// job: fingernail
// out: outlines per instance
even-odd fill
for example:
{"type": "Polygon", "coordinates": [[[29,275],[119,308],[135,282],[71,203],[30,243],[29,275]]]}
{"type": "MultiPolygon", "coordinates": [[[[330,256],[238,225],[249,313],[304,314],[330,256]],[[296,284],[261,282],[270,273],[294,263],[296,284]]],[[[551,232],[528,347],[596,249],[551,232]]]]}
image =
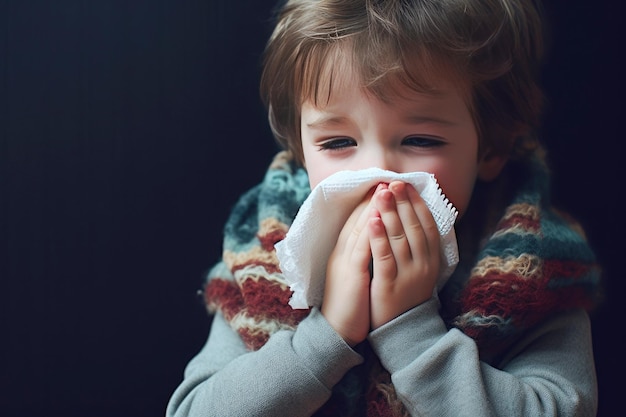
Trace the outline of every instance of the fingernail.
{"type": "Polygon", "coordinates": [[[394,181],[391,185],[390,187],[392,192],[396,193],[403,192],[405,189],[406,183],[405,183],[401,181],[394,181]]]}

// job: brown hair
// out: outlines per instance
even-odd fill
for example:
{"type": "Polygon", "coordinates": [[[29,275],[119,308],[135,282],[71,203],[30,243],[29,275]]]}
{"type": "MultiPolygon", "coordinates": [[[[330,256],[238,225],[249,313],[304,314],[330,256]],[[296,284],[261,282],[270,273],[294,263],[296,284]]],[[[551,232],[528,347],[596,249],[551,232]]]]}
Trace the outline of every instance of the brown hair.
{"type": "Polygon", "coordinates": [[[306,99],[320,100],[320,91],[330,91],[334,60],[340,53],[351,53],[350,65],[358,72],[364,87],[377,96],[384,99],[392,78],[417,91],[429,91],[433,74],[443,73],[453,76],[452,80],[467,82],[471,88],[469,104],[480,139],[480,147],[497,155],[521,156],[537,146],[533,132],[539,125],[543,97],[537,81],[542,51],[542,25],[538,8],[532,0],[288,0],[279,12],[275,29],[266,46],[261,84],[261,96],[268,110],[271,128],[278,143],[291,152],[303,163],[302,147],[300,135],[300,107],[306,99]]]}

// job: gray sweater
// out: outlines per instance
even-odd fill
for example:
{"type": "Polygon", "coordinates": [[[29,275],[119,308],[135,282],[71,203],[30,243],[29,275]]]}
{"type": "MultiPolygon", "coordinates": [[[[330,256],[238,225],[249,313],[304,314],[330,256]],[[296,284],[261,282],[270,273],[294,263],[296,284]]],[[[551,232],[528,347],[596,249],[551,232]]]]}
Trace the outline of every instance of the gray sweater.
{"type": "MultiPolygon", "coordinates": [[[[586,312],[578,310],[556,316],[526,334],[512,346],[498,363],[487,363],[480,360],[475,341],[456,329],[448,330],[439,314],[439,301],[434,298],[398,317],[370,334],[369,342],[384,367],[390,372],[396,393],[412,416],[458,417],[497,416],[595,416],[597,407],[597,385],[592,348],[590,321],[586,312]]],[[[348,370],[362,362],[363,358],[343,341],[316,308],[294,331],[279,331],[258,351],[248,351],[237,333],[231,329],[220,314],[215,315],[207,343],[198,355],[189,362],[182,382],[172,395],[166,411],[166,417],[253,416],[310,416],[330,398],[332,388],[348,370]]]]}

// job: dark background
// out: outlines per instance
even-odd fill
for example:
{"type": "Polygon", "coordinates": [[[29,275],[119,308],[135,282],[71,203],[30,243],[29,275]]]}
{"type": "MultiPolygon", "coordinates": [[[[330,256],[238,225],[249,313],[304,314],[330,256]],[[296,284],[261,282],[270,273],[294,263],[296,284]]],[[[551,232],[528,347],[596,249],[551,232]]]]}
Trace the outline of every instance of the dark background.
{"type": "MultiPolygon", "coordinates": [[[[39,1],[0,1],[0,415],[5,416],[162,416],[169,396],[180,381],[185,364],[203,345],[209,324],[196,293],[205,271],[220,255],[221,229],[236,196],[259,181],[275,150],[258,95],[259,57],[270,30],[269,16],[274,0],[129,0],[125,1],[79,0],[39,1]]],[[[593,316],[595,349],[600,386],[600,415],[607,416],[622,403],[623,351],[618,349],[624,326],[619,322],[624,289],[622,267],[624,228],[620,197],[625,165],[621,155],[624,84],[622,77],[619,2],[551,1],[546,6],[553,33],[544,79],[549,101],[544,133],[555,172],[555,200],[581,219],[605,269],[606,302],[593,316]]]]}

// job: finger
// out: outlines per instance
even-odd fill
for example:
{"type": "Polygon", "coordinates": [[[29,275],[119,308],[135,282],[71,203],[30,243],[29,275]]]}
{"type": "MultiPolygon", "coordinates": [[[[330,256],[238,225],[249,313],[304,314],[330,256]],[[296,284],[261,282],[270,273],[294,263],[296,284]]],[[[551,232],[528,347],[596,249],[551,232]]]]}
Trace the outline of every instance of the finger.
{"type": "Polygon", "coordinates": [[[438,227],[428,206],[416,190],[412,187],[407,187],[407,194],[409,201],[413,208],[413,211],[417,217],[422,239],[415,242],[415,250],[426,254],[432,260],[439,257],[440,249],[440,235],[438,227]]]}
{"type": "Polygon", "coordinates": [[[367,228],[368,221],[370,217],[371,203],[370,199],[374,191],[373,189],[359,205],[353,214],[355,220],[345,229],[347,236],[345,249],[350,255],[351,265],[357,265],[359,273],[369,273],[369,267],[371,256],[371,249],[369,243],[369,232],[367,228]]]}
{"type": "Polygon", "coordinates": [[[345,241],[344,248],[347,251],[351,251],[355,249],[359,243],[362,243],[362,239],[367,239],[366,227],[369,216],[369,210],[371,203],[371,197],[374,191],[372,190],[355,209],[342,229],[339,239],[345,241]],[[363,236],[365,231],[365,238],[363,236]]]}
{"type": "Polygon", "coordinates": [[[387,277],[392,278],[397,275],[397,265],[384,223],[383,223],[380,212],[373,207],[370,212],[370,218],[368,223],[369,237],[369,245],[373,261],[372,270],[374,279],[378,279],[387,277]]]}
{"type": "Polygon", "coordinates": [[[427,245],[427,241],[422,224],[416,211],[416,204],[424,204],[421,198],[412,185],[399,181],[391,182],[389,189],[393,193],[396,202],[397,212],[404,231],[409,248],[409,256],[411,259],[424,256],[427,245]],[[413,194],[413,199],[410,198],[409,192],[413,194]]]}
{"type": "Polygon", "coordinates": [[[370,205],[370,200],[374,191],[372,188],[355,209],[352,212],[344,224],[339,234],[336,246],[339,250],[347,250],[348,247],[353,247],[361,231],[365,226],[368,217],[366,208],[370,205]]]}
{"type": "Polygon", "coordinates": [[[403,223],[399,215],[398,210],[397,202],[393,192],[389,189],[384,189],[376,192],[375,196],[375,207],[379,210],[380,214],[392,252],[399,261],[411,259],[411,249],[407,237],[403,223]]]}

